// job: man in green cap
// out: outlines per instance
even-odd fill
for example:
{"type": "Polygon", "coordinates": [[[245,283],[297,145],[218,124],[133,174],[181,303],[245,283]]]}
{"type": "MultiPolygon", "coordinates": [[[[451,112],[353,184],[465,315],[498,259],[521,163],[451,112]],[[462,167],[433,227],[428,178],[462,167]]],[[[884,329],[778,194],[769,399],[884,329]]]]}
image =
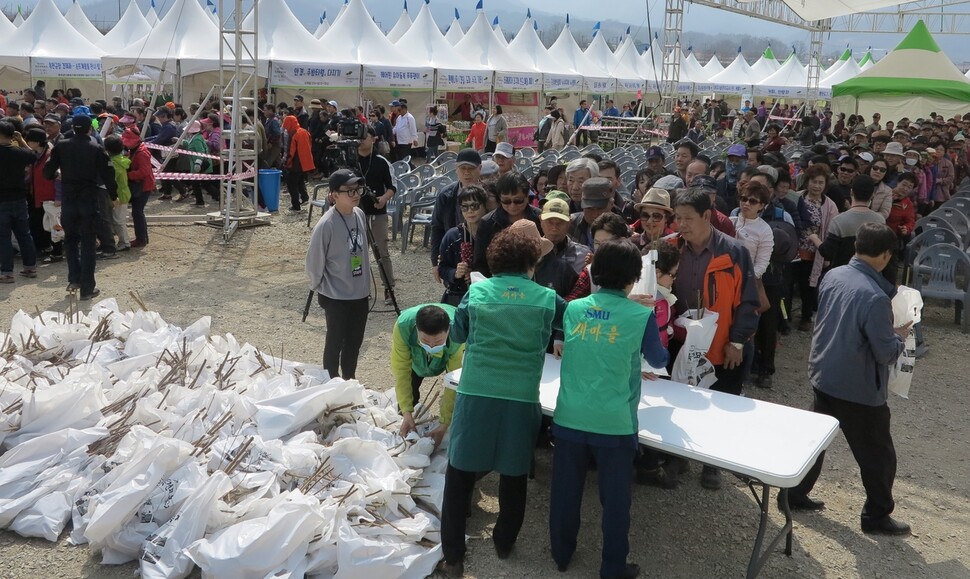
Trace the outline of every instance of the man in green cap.
{"type": "MultiPolygon", "coordinates": [[[[449,333],[455,308],[446,304],[427,304],[413,307],[402,312],[393,329],[391,359],[391,367],[396,383],[395,387],[398,404],[403,416],[400,434],[405,437],[409,432],[416,431],[416,424],[413,416],[414,406],[420,401],[420,386],[424,378],[435,376],[461,368],[465,345],[450,340],[449,333]]],[[[455,401],[455,391],[445,387],[440,404],[440,426],[428,433],[438,446],[447,431],[455,401]]]]}

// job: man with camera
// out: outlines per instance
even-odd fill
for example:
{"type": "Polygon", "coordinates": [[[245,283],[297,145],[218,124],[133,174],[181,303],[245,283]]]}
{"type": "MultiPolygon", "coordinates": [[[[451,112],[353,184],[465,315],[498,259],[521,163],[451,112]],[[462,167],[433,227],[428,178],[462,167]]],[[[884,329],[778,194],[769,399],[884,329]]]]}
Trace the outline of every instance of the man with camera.
{"type": "Polygon", "coordinates": [[[394,284],[393,270],[388,247],[388,225],[387,204],[396,192],[392,175],[391,163],[375,151],[376,133],[375,128],[367,126],[357,148],[357,157],[356,166],[350,167],[364,178],[365,189],[360,202],[360,206],[369,221],[369,232],[377,246],[380,257],[379,263],[384,293],[385,304],[392,304],[391,294],[394,284]]]}

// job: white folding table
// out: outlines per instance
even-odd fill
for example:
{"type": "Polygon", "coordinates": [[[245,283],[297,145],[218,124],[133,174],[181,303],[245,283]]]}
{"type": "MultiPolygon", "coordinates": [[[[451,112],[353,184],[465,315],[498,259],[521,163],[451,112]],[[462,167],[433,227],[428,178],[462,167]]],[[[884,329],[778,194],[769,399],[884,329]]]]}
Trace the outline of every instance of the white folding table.
{"type": "MultiPolygon", "coordinates": [[[[829,416],[758,400],[693,387],[661,379],[654,381],[642,381],[638,413],[640,442],[654,449],[732,472],[746,482],[760,508],[760,523],[746,577],[755,578],[782,537],[786,539],[785,553],[790,556],[792,552],[793,528],[790,509],[784,508],[785,524],[777,536],[763,549],[768,518],[771,487],[778,487],[786,508],[788,489],[800,482],[837,433],[839,421],[829,416]]],[[[550,416],[554,413],[559,387],[560,361],[547,354],[540,384],[540,401],[543,413],[550,416]]],[[[446,387],[457,388],[461,369],[445,375],[446,387]]]]}

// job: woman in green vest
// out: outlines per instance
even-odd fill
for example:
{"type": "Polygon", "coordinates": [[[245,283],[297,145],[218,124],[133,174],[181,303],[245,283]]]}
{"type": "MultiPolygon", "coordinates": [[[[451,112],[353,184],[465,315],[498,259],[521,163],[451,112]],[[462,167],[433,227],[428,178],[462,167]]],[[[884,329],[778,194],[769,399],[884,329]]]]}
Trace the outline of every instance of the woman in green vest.
{"type": "MultiPolygon", "coordinates": [[[[391,367],[396,383],[395,388],[398,405],[403,416],[400,434],[404,436],[417,429],[413,416],[414,406],[420,401],[420,386],[424,378],[435,376],[461,368],[465,344],[449,339],[449,331],[455,308],[446,304],[427,304],[413,307],[402,312],[394,326],[392,337],[391,367]]],[[[429,433],[437,446],[450,425],[455,396],[455,391],[445,387],[440,404],[440,426],[429,433]]]]}
{"type": "Polygon", "coordinates": [[[628,297],[642,270],[641,254],[631,241],[624,239],[605,242],[597,248],[591,267],[592,280],[599,288],[593,295],[570,302],[563,319],[565,339],[562,351],[561,376],[552,432],[555,441],[550,510],[550,533],[553,557],[560,572],[566,571],[576,548],[582,498],[587,469],[591,458],[596,460],[602,516],[603,547],[600,574],[602,578],[632,578],[639,574],[639,566],[627,562],[632,479],[638,440],[637,408],[641,395],[641,355],[654,367],[665,367],[668,356],[661,342],[653,309],[642,305],[628,297]]]}
{"type": "Polygon", "coordinates": [[[515,222],[492,240],[486,255],[493,277],[471,285],[455,313],[451,334],[452,340],[466,343],[466,351],[452,419],[441,522],[441,541],[444,557],[443,571],[450,576],[461,577],[465,547],[466,514],[477,473],[499,472],[499,515],[493,533],[494,547],[499,558],[505,559],[511,552],[524,519],[528,473],[540,423],[539,385],[547,346],[554,330],[560,330],[565,301],[552,290],[530,280],[540,257],[551,251],[552,243],[542,238],[533,222],[524,219],[515,222]]]}

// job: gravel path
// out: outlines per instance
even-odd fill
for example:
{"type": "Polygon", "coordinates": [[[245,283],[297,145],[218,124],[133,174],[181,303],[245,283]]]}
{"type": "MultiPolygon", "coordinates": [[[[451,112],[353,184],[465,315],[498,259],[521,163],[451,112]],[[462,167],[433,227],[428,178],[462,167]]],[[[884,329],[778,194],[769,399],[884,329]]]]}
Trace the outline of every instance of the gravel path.
{"type": "MultiPolygon", "coordinates": [[[[874,538],[861,534],[858,517],[865,496],[855,463],[841,435],[832,445],[815,495],[829,507],[820,513],[796,515],[793,558],[775,552],[764,569],[762,577],[970,578],[970,464],[966,441],[970,440],[970,407],[966,395],[970,340],[953,325],[952,309],[934,304],[923,311],[930,354],[918,363],[910,400],[892,398],[893,429],[899,460],[896,516],[914,526],[912,538],[874,538]]],[[[280,213],[271,226],[238,231],[229,244],[221,245],[221,230],[195,225],[152,227],[150,245],[111,262],[99,262],[97,276],[103,297],[117,297],[122,307],[134,305],[128,294],[132,290],[168,321],[185,327],[204,314],[213,316],[212,333],[230,333],[276,355],[300,361],[320,363],[325,332],[322,311],[314,304],[306,324],[299,321],[307,294],[302,264],[309,235],[305,214],[280,213]]],[[[712,492],[699,487],[699,465],[692,465],[691,473],[675,491],[636,486],[634,493],[631,560],[640,564],[646,577],[743,577],[757,528],[757,507],[745,484],[726,476],[723,490],[712,492]]],[[[588,481],[579,550],[567,574],[557,574],[549,554],[547,525],[551,452],[538,451],[536,479],[530,482],[528,514],[515,552],[509,560],[497,560],[489,539],[497,508],[497,476],[483,479],[468,530],[471,537],[465,572],[471,577],[595,577],[598,572],[601,540],[595,474],[588,481]]],[[[0,578],[132,577],[137,565],[101,566],[97,555],[62,540],[56,544],[0,531],[0,578]]],[[[783,340],[774,390],[748,390],[749,396],[802,408],[809,406],[811,392],[805,373],[810,335],[795,332],[783,340]]],[[[65,309],[66,264],[43,266],[37,278],[0,289],[0,319],[8,320],[17,309],[65,309]]],[[[441,288],[430,280],[428,251],[420,246],[420,231],[404,256],[392,249],[401,308],[439,299],[441,288]]],[[[369,386],[384,390],[392,385],[387,359],[394,313],[370,314],[358,378],[369,386]]],[[[196,211],[192,206],[152,200],[148,212],[170,214],[196,211]]],[[[772,507],[770,530],[777,530],[784,518],[772,507]]]]}

